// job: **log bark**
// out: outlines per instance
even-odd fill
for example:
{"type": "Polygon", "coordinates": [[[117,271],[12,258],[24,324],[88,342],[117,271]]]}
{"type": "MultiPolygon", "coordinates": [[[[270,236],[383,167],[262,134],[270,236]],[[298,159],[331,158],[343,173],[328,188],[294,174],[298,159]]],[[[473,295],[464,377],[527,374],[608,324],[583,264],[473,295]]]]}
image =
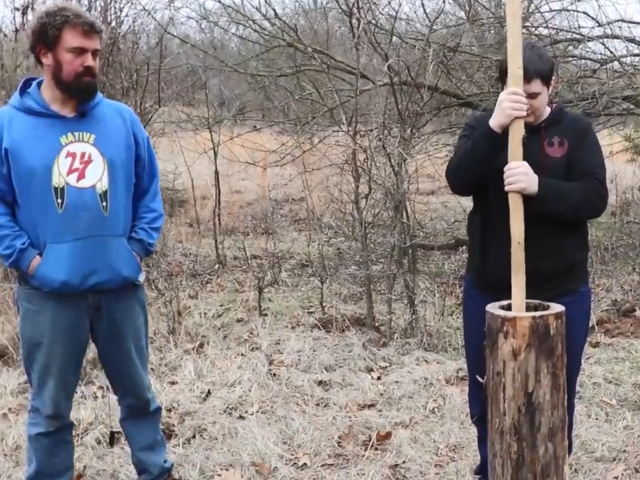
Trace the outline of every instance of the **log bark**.
{"type": "Polygon", "coordinates": [[[487,370],[485,382],[488,407],[488,429],[489,479],[494,480],[564,480],[568,478],[567,461],[566,365],[565,308],[558,304],[530,301],[526,303],[526,313],[511,311],[511,301],[488,304],[486,311],[486,352],[487,370]]]}

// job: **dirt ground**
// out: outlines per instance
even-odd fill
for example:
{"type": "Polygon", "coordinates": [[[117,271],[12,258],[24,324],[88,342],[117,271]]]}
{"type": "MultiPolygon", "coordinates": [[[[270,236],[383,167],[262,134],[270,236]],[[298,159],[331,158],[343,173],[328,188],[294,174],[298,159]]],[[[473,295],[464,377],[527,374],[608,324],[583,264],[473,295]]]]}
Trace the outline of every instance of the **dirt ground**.
{"type": "MultiPolygon", "coordinates": [[[[304,237],[293,227],[283,233],[281,249],[287,253],[281,283],[267,291],[265,301],[266,317],[257,316],[254,279],[244,266],[239,245],[232,238],[227,242],[230,262],[224,274],[209,265],[213,247],[210,240],[193,240],[194,210],[168,225],[168,246],[179,260],[167,260],[168,270],[149,274],[175,290],[161,295],[149,289],[152,330],[151,365],[154,389],[165,408],[164,427],[177,473],[183,480],[319,479],[471,480],[470,471],[476,461],[475,440],[468,413],[457,288],[436,292],[426,278],[421,286],[419,301],[427,338],[413,341],[397,340],[387,344],[377,335],[356,326],[361,295],[346,271],[328,283],[326,295],[327,313],[318,310],[318,288],[314,278],[301,271],[304,237]],[[198,272],[182,272],[179,261],[199,257],[198,272]],[[169,272],[180,278],[171,284],[169,272]]],[[[596,285],[593,331],[586,351],[578,398],[575,453],[571,460],[571,478],[578,480],[628,480],[640,478],[640,316],[632,299],[620,297],[624,287],[612,290],[608,279],[606,288],[596,285]],[[625,301],[610,302],[613,294],[625,301]]],[[[109,431],[119,431],[115,401],[92,352],[88,355],[73,414],[76,429],[78,480],[107,478],[115,480],[135,478],[125,443],[119,434],[110,448],[109,431]]],[[[10,284],[2,286],[0,329],[0,459],[0,480],[24,478],[24,429],[29,389],[15,354],[15,313],[12,306],[10,284]]],[[[248,162],[223,164],[224,186],[229,205],[223,221],[229,229],[259,207],[255,201],[265,189],[282,198],[285,185],[293,185],[295,164],[281,180],[270,170],[268,175],[248,162]]],[[[193,143],[184,163],[169,163],[179,150],[165,142],[160,149],[164,170],[197,179],[196,199],[205,211],[211,197],[210,158],[193,152],[193,143]]],[[[455,253],[447,276],[460,275],[460,255],[455,253]]],[[[301,185],[288,194],[297,197],[301,185]]]]}

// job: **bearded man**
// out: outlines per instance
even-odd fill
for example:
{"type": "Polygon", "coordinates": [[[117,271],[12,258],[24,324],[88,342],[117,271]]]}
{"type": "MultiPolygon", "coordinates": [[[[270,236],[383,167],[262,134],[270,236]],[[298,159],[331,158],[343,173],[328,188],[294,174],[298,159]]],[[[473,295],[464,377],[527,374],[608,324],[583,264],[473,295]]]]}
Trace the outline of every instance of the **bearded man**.
{"type": "Polygon", "coordinates": [[[160,424],[162,410],[152,391],[148,371],[148,320],[142,261],[153,253],[164,221],[156,158],[149,138],[137,115],[126,105],[103,97],[97,83],[102,30],[98,23],[72,3],[49,7],[38,14],[30,31],[30,50],[44,77],[25,77],[7,105],[0,108],[0,142],[2,149],[0,176],[0,258],[5,266],[17,271],[16,300],[18,310],[22,361],[31,390],[27,429],[27,480],[72,480],[74,476],[73,424],[70,418],[72,403],[89,341],[95,343],[101,364],[119,403],[121,426],[131,451],[132,462],[140,480],[162,480],[170,478],[173,464],[167,457],[167,448],[160,424]]]}

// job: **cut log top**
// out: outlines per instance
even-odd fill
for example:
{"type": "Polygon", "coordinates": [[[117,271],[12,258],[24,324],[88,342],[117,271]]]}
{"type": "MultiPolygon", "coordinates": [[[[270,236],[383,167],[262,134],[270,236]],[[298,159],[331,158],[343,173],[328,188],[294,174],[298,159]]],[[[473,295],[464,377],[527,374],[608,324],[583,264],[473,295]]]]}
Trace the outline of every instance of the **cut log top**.
{"type": "Polygon", "coordinates": [[[526,312],[514,312],[511,310],[512,302],[508,300],[490,303],[486,308],[486,312],[492,316],[504,318],[529,318],[545,316],[553,316],[564,311],[565,309],[562,305],[554,303],[531,300],[526,300],[526,312]]]}

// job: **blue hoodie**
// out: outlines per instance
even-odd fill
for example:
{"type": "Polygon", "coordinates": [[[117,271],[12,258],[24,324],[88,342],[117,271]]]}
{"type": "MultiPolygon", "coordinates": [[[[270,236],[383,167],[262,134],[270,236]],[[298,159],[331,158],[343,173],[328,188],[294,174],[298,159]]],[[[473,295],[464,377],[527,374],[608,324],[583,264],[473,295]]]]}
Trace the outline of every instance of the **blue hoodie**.
{"type": "Polygon", "coordinates": [[[137,115],[126,105],[105,98],[99,93],[93,101],[83,105],[75,117],[66,117],[52,110],[41,96],[42,78],[28,77],[23,80],[7,105],[0,108],[0,142],[2,155],[0,161],[0,258],[5,266],[16,270],[34,287],[49,292],[70,293],[117,288],[142,281],[142,268],[134,252],[142,259],[152,254],[161,231],[164,215],[159,185],[158,164],[149,138],[137,115]],[[27,274],[29,265],[36,255],[41,255],[41,261],[31,276],[27,274]]]}

